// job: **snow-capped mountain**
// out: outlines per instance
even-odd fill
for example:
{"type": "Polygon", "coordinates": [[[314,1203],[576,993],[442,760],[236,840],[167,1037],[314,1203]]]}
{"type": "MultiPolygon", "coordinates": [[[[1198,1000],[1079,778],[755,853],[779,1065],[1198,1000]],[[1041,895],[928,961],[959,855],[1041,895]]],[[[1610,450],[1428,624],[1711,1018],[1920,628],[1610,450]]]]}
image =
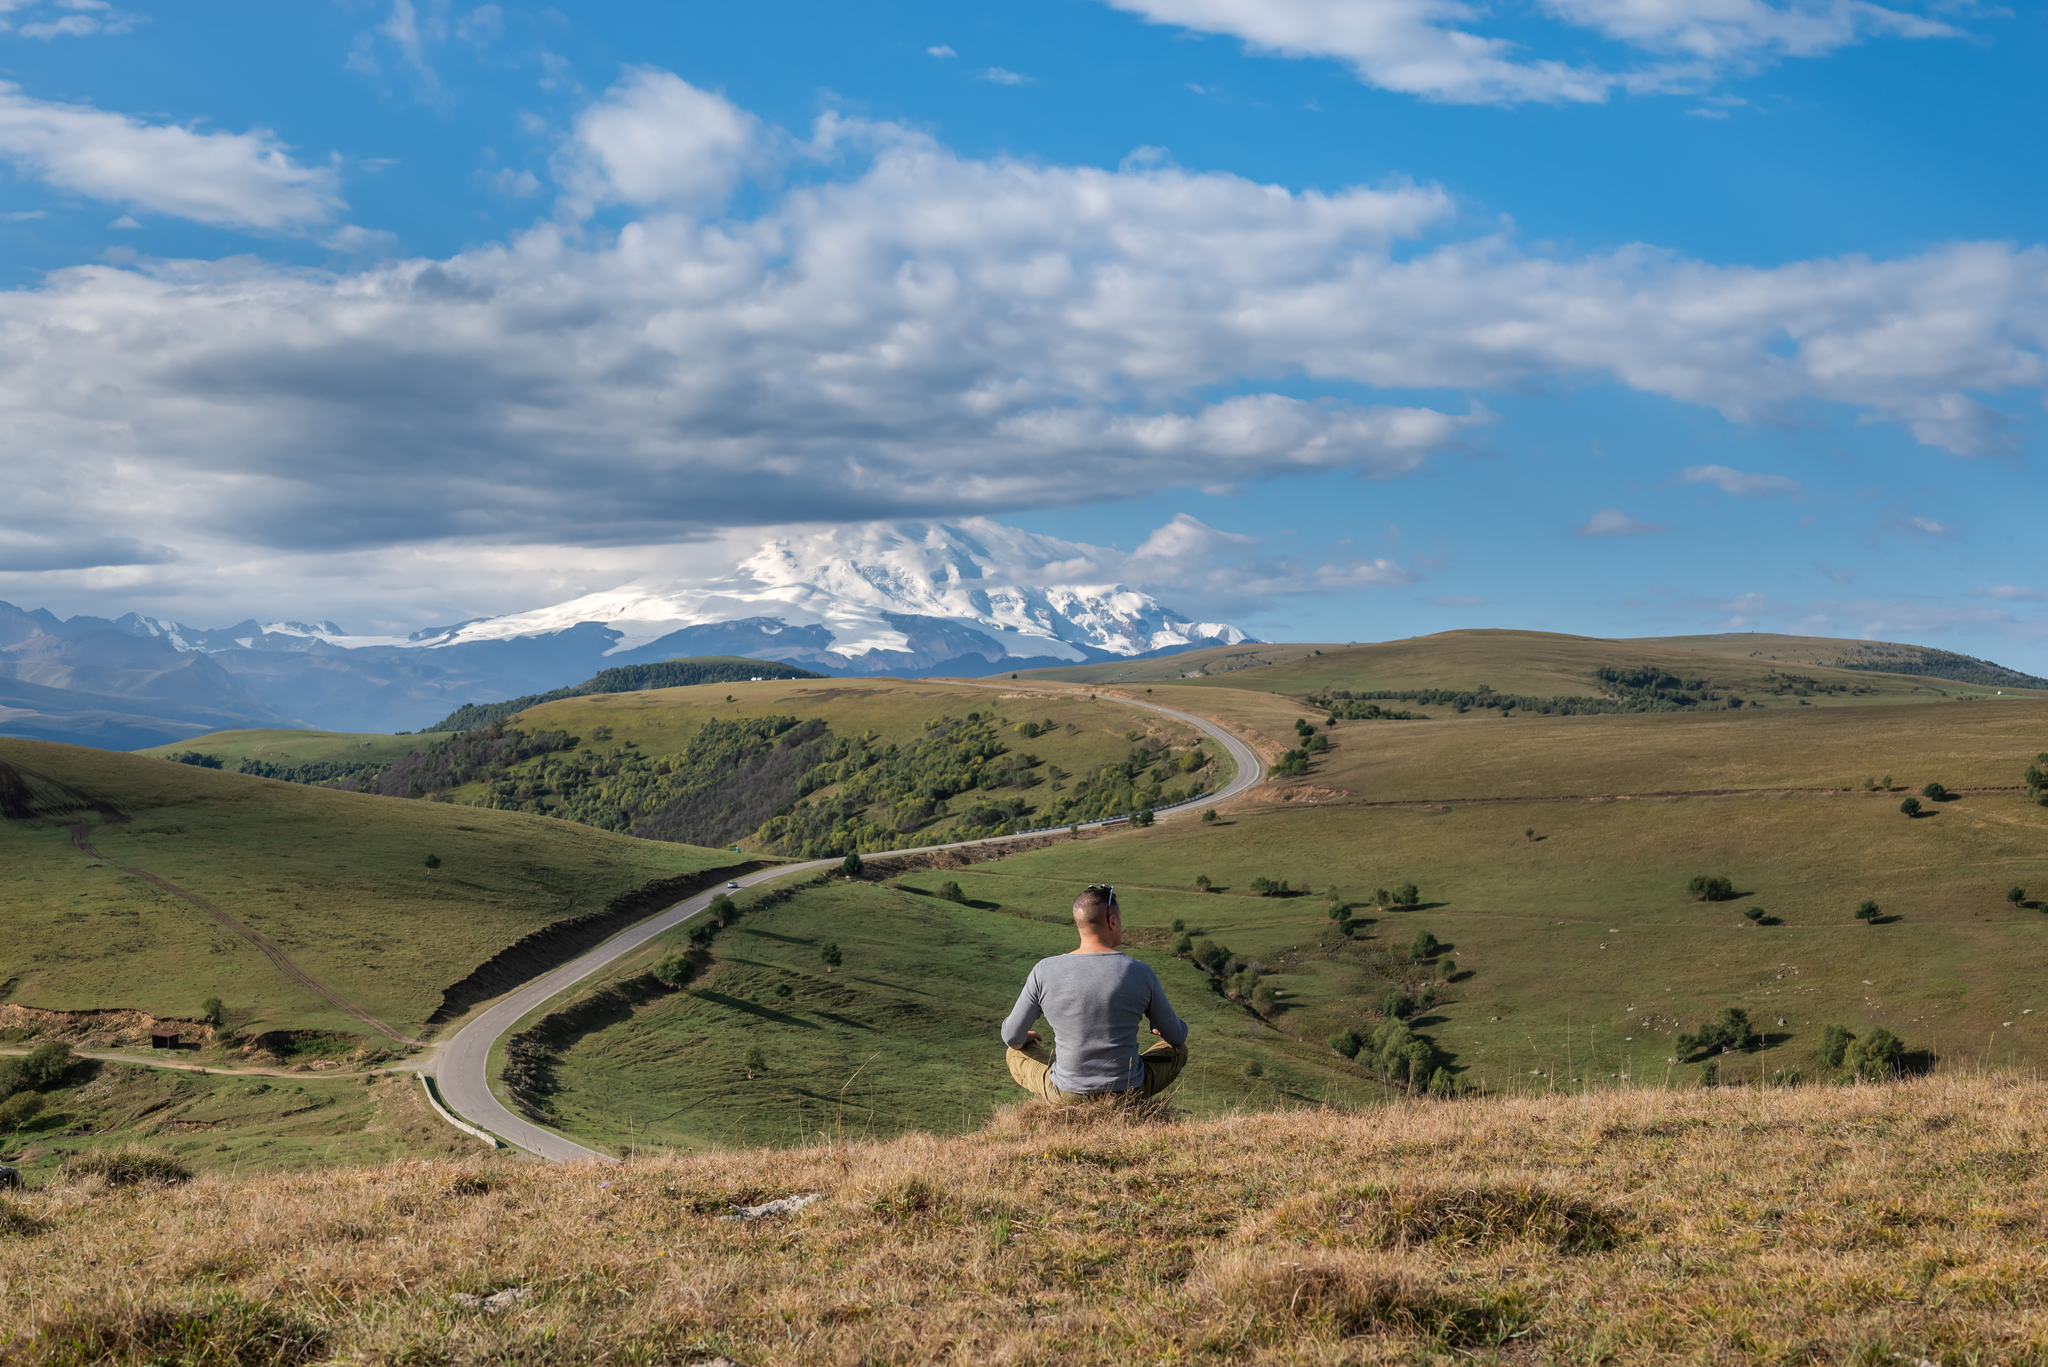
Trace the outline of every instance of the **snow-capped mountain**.
{"type": "Polygon", "coordinates": [[[978,519],[956,524],[876,524],[817,531],[768,542],[724,572],[688,580],[638,581],[552,606],[394,636],[353,635],[331,621],[245,622],[208,630],[131,613],[117,619],[54,616],[0,605],[0,684],[12,679],[16,700],[0,686],[0,731],[132,748],[177,739],[239,716],[242,725],[276,725],[281,719],[341,731],[424,727],[462,703],[494,701],[575,683],[608,666],[718,653],[781,660],[829,674],[966,675],[1135,656],[1252,639],[1231,624],[1193,621],[1107,575],[1091,548],[978,519]],[[61,677],[79,700],[74,717],[50,684],[61,677]],[[154,697],[175,681],[184,701],[154,697]]]}
{"type": "MultiPolygon", "coordinates": [[[[482,619],[384,644],[431,648],[550,635],[593,622],[618,635],[607,655],[628,655],[720,637],[720,652],[797,661],[841,671],[900,670],[938,665],[961,655],[977,655],[996,663],[1027,658],[1069,662],[1247,640],[1245,633],[1228,624],[1191,621],[1143,593],[1112,582],[1032,582],[1028,575],[1092,569],[1083,547],[980,520],[962,524],[872,524],[771,541],[724,576],[705,581],[636,583],[520,614],[482,619]]],[[[371,644],[370,639],[327,636],[336,645],[371,644]]]]}

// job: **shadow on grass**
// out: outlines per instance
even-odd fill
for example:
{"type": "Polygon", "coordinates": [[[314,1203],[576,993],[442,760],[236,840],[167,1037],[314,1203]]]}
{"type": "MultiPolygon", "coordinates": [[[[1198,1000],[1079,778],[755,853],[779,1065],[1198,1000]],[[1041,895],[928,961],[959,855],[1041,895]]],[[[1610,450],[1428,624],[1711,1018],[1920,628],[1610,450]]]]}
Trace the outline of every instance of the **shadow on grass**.
{"type": "Polygon", "coordinates": [[[740,933],[772,940],[785,944],[811,946],[817,943],[816,938],[794,937],[749,927],[742,927],[740,933]]]}
{"type": "Polygon", "coordinates": [[[852,980],[886,988],[891,990],[907,992],[932,997],[938,994],[881,979],[865,977],[857,977],[852,980]]]}
{"type": "Polygon", "coordinates": [[[707,990],[699,990],[692,994],[701,999],[713,1002],[733,1010],[776,1022],[815,1030],[822,1028],[812,1022],[723,993],[707,990]]]}
{"type": "MultiPolygon", "coordinates": [[[[814,1014],[824,1019],[849,1028],[865,1031],[873,1031],[876,1027],[833,1012],[818,1011],[814,1014]]],[[[813,1024],[812,1028],[819,1028],[813,1024]]]]}

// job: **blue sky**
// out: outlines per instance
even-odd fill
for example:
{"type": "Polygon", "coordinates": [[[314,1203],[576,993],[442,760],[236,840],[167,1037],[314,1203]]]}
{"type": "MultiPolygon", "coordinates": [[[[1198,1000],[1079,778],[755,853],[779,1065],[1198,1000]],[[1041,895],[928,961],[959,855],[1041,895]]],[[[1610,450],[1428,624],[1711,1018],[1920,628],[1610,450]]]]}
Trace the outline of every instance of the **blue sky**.
{"type": "Polygon", "coordinates": [[[1767,4],[1760,0],[1053,0],[1037,5],[775,3],[532,9],[383,0],[299,6],[0,0],[0,387],[10,499],[0,500],[0,598],[70,612],[139,609],[198,622],[325,615],[367,632],[530,608],[640,575],[714,564],[777,527],[818,521],[981,516],[1120,553],[1167,602],[1274,638],[1377,639],[1469,625],[1637,635],[1747,628],[1924,641],[2048,673],[2048,572],[2035,564],[2048,348],[2048,254],[2041,245],[2048,16],[1981,5],[1767,4]]]}

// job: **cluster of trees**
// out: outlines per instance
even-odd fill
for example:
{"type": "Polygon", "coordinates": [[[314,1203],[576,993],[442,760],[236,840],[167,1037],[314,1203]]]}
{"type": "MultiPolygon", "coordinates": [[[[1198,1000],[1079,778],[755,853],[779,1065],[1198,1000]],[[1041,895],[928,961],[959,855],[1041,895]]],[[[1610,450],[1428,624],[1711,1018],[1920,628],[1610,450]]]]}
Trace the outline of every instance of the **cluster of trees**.
{"type": "Polygon", "coordinates": [[[1895,1075],[1903,1066],[1905,1051],[1903,1043],[1893,1032],[1879,1025],[1860,1039],[1845,1026],[1832,1024],[1824,1031],[1821,1048],[1822,1061],[1829,1067],[1838,1069],[1846,1076],[1878,1080],[1895,1075]]]}
{"type": "Polygon", "coordinates": [[[1675,1042],[1681,1057],[1687,1058],[1703,1054],[1716,1054],[1733,1051],[1753,1051],[1763,1043],[1761,1035],[1754,1027],[1745,1009],[1729,1007],[1722,1010],[1717,1020],[1703,1025],[1697,1032],[1680,1034],[1675,1042]]]}
{"type": "Polygon", "coordinates": [[[2024,773],[2024,782],[2028,801],[2048,806],[2048,751],[2037,754],[2024,773]]]}
{"type": "MultiPolygon", "coordinates": [[[[294,765],[276,764],[260,760],[246,758],[237,762],[231,772],[308,785],[334,784],[342,780],[354,779],[359,783],[384,771],[389,766],[384,762],[354,761],[311,761],[294,765]]],[[[165,756],[171,762],[209,769],[221,770],[227,767],[221,757],[185,749],[165,756]]]]}
{"type": "MultiPolygon", "coordinates": [[[[1293,889],[1286,880],[1274,880],[1263,877],[1256,877],[1250,880],[1249,886],[1256,895],[1264,897],[1286,897],[1298,895],[1305,895],[1311,890],[1305,885],[1299,889],[1293,889]]],[[[1204,881],[1197,886],[1203,886],[1206,882],[1206,875],[1204,881]]]]}
{"type": "Polygon", "coordinates": [[[502,777],[517,765],[534,758],[572,750],[580,741],[561,729],[527,733],[498,723],[433,742],[424,751],[416,750],[385,767],[373,778],[366,776],[342,785],[393,797],[418,798],[475,782],[492,782],[495,797],[502,777]]]}
{"type": "MultiPolygon", "coordinates": [[[[1498,709],[1504,716],[1518,711],[1536,715],[1590,715],[1685,711],[1742,706],[1742,700],[1731,695],[1712,694],[1701,697],[1652,689],[1625,691],[1616,697],[1589,695],[1518,695],[1497,692],[1486,684],[1474,689],[1426,689],[1366,691],[1332,690],[1306,699],[1310,705],[1327,709],[1334,717],[1353,716],[1351,705],[1379,699],[1449,707],[1460,715],[1473,709],[1498,709]]],[[[1411,714],[1412,720],[1428,718],[1411,714]]]]}
{"type": "Polygon", "coordinates": [[[28,1054],[0,1062],[0,1131],[15,1132],[35,1118],[44,1108],[43,1093],[61,1085],[74,1062],[69,1044],[57,1040],[40,1044],[28,1054]]]}
{"type": "Polygon", "coordinates": [[[1250,1006],[1261,1015],[1270,1015],[1278,1006],[1277,991],[1265,980],[1259,964],[1240,962],[1230,949],[1207,937],[1197,939],[1187,930],[1183,921],[1176,920],[1173,925],[1177,935],[1171,946],[1175,956],[1190,959],[1207,974],[1211,981],[1226,997],[1250,1006]]]}
{"type": "Polygon", "coordinates": [[[1327,694],[1312,696],[1306,700],[1309,705],[1321,708],[1328,713],[1327,726],[1342,720],[1428,720],[1428,714],[1404,710],[1385,709],[1373,702],[1354,699],[1348,693],[1341,696],[1327,694]]]}
{"type": "Polygon", "coordinates": [[[1414,1031],[1399,1016],[1390,1015],[1367,1036],[1352,1028],[1330,1036],[1328,1043],[1337,1052],[1378,1073],[1388,1084],[1405,1085],[1412,1091],[1425,1088],[1432,1096],[1447,1097],[1456,1093],[1457,1085],[1445,1064],[1446,1060],[1429,1038],[1414,1031]]]}
{"type": "Polygon", "coordinates": [[[1376,906],[1387,909],[1405,909],[1419,906],[1422,900],[1422,895],[1417,885],[1411,882],[1401,884],[1390,890],[1386,888],[1375,889],[1373,900],[1376,906]]]}
{"type": "Polygon", "coordinates": [[[1687,882],[1687,893],[1695,901],[1724,901],[1734,899],[1737,895],[1732,880],[1723,876],[1695,875],[1687,882]]]}

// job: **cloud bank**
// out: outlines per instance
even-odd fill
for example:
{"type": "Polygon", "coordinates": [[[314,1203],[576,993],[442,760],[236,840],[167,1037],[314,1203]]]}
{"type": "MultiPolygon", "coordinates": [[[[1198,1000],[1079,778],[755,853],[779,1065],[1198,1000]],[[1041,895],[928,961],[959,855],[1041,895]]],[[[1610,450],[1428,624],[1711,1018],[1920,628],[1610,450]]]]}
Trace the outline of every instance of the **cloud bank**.
{"type": "MultiPolygon", "coordinates": [[[[1644,247],[1570,257],[1530,251],[1505,234],[1461,238],[1448,194],[1409,182],[1305,192],[1144,159],[1113,170],[961,156],[904,128],[827,116],[801,141],[666,73],[636,69],[577,118],[559,149],[555,214],[506,244],[325,274],[238,259],[79,266],[0,296],[0,413],[22,458],[0,524],[104,547],[208,544],[335,554],[430,543],[647,546],[731,527],[1014,512],[1318,470],[1395,480],[1484,433],[1483,390],[1599,380],[1712,408],[1742,423],[1795,422],[1807,403],[1840,404],[1964,457],[2009,452],[2014,421],[1986,400],[2048,386],[2048,252],[1965,242],[1899,260],[1849,258],[1758,268],[1714,266],[1644,247]],[[1325,382],[1366,399],[1302,397],[1325,382]],[[1373,388],[1403,389],[1402,403],[1370,403],[1373,388]],[[752,177],[744,213],[726,198],[752,177]]],[[[0,104],[0,148],[113,199],[258,227],[311,222],[337,205],[332,180],[289,161],[267,134],[204,135],[74,106],[37,105],[10,88],[0,104]],[[86,147],[167,148],[199,170],[181,177],[82,152],[86,147]]],[[[1747,496],[1792,493],[1774,477],[1698,466],[1698,479],[1747,496]]],[[[1400,566],[1367,560],[1330,570],[1348,583],[1400,583],[1400,566]]]]}

